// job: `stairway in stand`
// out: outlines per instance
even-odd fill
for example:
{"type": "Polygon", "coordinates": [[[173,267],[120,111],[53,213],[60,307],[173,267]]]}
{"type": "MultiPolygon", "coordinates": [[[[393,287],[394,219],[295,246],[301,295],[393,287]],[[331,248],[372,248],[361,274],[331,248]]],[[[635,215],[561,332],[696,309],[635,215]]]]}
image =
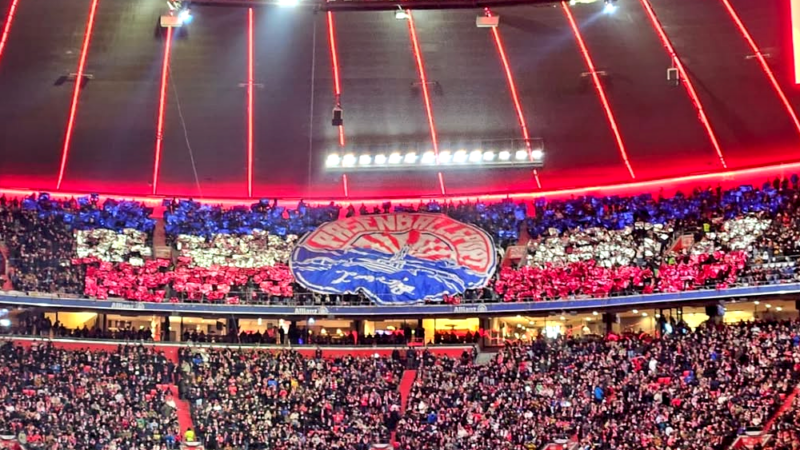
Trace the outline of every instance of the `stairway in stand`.
{"type": "MultiPolygon", "coordinates": [[[[403,373],[398,387],[401,395],[401,417],[405,411],[410,393],[416,379],[417,374],[417,370],[405,370],[403,373]]],[[[392,448],[396,442],[396,431],[392,431],[390,438],[392,448]]]]}
{"type": "Polygon", "coordinates": [[[0,242],[0,254],[5,264],[0,264],[0,275],[2,275],[5,280],[4,284],[0,285],[0,290],[12,290],[13,288],[11,284],[10,277],[10,270],[11,265],[8,248],[4,242],[0,242]]]}
{"type": "Polygon", "coordinates": [[[409,395],[417,376],[417,370],[405,370],[400,381],[399,388],[401,396],[401,413],[405,412],[406,407],[409,395]]]}
{"type": "MultiPolygon", "coordinates": [[[[171,384],[161,387],[167,387],[172,394],[173,399],[177,409],[176,411],[181,439],[182,439],[185,432],[190,428],[194,428],[191,416],[191,412],[189,403],[179,397],[177,385],[171,384]]],[[[200,446],[194,446],[190,448],[201,448],[200,446]]],[[[189,447],[185,445],[181,447],[189,447]]]]}
{"type": "Polygon", "coordinates": [[[166,239],[165,222],[163,218],[156,219],[156,224],[153,235],[153,253],[156,259],[171,259],[171,248],[166,244],[166,239]]]}

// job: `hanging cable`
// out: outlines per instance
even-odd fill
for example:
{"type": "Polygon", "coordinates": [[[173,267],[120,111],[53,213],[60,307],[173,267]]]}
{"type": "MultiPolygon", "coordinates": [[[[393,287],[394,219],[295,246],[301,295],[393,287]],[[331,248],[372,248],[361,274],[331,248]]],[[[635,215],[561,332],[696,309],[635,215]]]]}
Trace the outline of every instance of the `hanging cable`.
{"type": "Polygon", "coordinates": [[[186,146],[188,150],[196,186],[200,198],[203,198],[203,194],[196,166],[195,160],[189,138],[188,132],[179,97],[177,87],[177,83],[171,71],[171,63],[167,67],[170,78],[172,82],[171,85],[184,135],[186,146]]]}
{"type": "Polygon", "coordinates": [[[308,144],[308,171],[307,184],[308,192],[311,192],[312,178],[312,166],[313,144],[314,105],[315,80],[316,64],[316,51],[317,29],[317,24],[315,23],[313,27],[312,38],[312,52],[311,71],[310,92],[311,92],[309,125],[308,144]]]}

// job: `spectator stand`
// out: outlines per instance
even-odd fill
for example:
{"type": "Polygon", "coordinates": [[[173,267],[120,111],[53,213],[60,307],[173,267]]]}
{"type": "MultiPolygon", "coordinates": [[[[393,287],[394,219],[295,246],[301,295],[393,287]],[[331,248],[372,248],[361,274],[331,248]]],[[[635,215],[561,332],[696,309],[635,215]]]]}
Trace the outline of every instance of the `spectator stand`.
{"type": "MultiPolygon", "coordinates": [[[[181,348],[206,349],[251,349],[267,351],[278,351],[291,348],[305,357],[311,357],[316,355],[316,350],[321,349],[324,357],[338,357],[350,355],[361,357],[377,356],[382,357],[391,357],[394,351],[405,351],[410,347],[406,345],[373,347],[341,346],[311,346],[293,347],[274,345],[252,345],[242,344],[175,342],[141,342],[143,346],[152,347],[158,351],[163,351],[165,355],[174,362],[178,362],[178,352],[181,348]]],[[[99,351],[112,351],[118,348],[120,341],[106,340],[64,339],[59,338],[47,339],[39,337],[21,336],[5,336],[2,340],[10,340],[24,347],[29,347],[35,343],[52,342],[55,347],[67,350],[91,349],[99,351]]],[[[472,352],[474,345],[437,345],[423,348],[435,356],[461,357],[465,352],[472,352]]],[[[140,342],[138,341],[124,341],[128,342],[140,342]]]]}
{"type": "MultiPolygon", "coordinates": [[[[78,449],[101,449],[148,448],[164,450],[173,448],[177,432],[174,399],[175,390],[170,388],[176,374],[176,365],[170,362],[158,351],[140,345],[118,345],[111,351],[82,349],[68,350],[42,342],[24,347],[5,339],[0,344],[0,358],[2,362],[0,399],[4,405],[0,415],[0,430],[4,436],[14,435],[17,442],[10,447],[42,450],[59,448],[78,449]]],[[[7,444],[13,440],[3,439],[7,444]]]]}
{"type": "Polygon", "coordinates": [[[764,426],[760,429],[748,430],[744,435],[738,436],[730,448],[730,450],[763,448],[769,444],[773,438],[771,432],[775,424],[784,414],[788,412],[794,407],[800,393],[800,388],[796,388],[793,392],[786,396],[782,405],[764,426]]]}

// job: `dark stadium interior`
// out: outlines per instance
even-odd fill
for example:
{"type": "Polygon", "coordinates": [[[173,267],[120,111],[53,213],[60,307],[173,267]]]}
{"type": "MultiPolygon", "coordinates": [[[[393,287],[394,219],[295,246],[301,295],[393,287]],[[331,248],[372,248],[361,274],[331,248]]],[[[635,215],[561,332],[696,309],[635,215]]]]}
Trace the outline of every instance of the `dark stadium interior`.
{"type": "MultiPolygon", "coordinates": [[[[70,153],[65,170],[64,187],[78,189],[87,184],[98,186],[94,189],[112,189],[117,182],[132,185],[148,181],[152,172],[153,158],[153,140],[155,135],[161,68],[161,42],[154,37],[157,16],[163,8],[161,1],[148,0],[140,2],[111,2],[98,4],[95,26],[86,71],[94,76],[82,91],[70,153]],[[131,38],[138,34],[148,38],[131,38]]],[[[59,132],[63,143],[64,126],[54,126],[59,132]]],[[[60,88],[71,92],[73,85],[64,85],[60,88]]],[[[175,77],[179,76],[176,65],[175,77]]],[[[82,34],[79,28],[75,34],[82,34]]]]}
{"type": "MultiPolygon", "coordinates": [[[[85,70],[91,76],[81,93],[62,190],[150,194],[152,176],[164,36],[155,25],[166,7],[161,0],[136,1],[100,0],[85,70]]],[[[195,21],[173,40],[158,194],[241,197],[247,196],[247,8],[194,6],[195,21]]],[[[323,170],[325,153],[338,145],[336,128],[329,126],[334,98],[326,13],[300,9],[263,7],[254,9],[254,196],[343,196],[341,175],[323,170]]],[[[565,13],[560,6],[500,7],[500,32],[531,136],[544,138],[547,165],[539,172],[543,189],[550,189],[631,181],[565,13]]],[[[601,3],[572,7],[597,70],[604,71],[603,83],[638,180],[721,170],[721,165],[686,93],[665,80],[670,61],[639,0],[620,0],[618,13],[604,16],[601,3]]],[[[0,62],[0,90],[4,92],[0,114],[0,186],[51,189],[55,187],[74,82],[57,80],[76,72],[90,1],[54,2],[19,0],[16,19],[0,62]]],[[[730,168],[795,160],[798,133],[756,59],[720,1],[653,0],[655,11],[692,77],[730,168]]],[[[429,145],[430,134],[407,22],[395,19],[391,11],[334,13],[347,147],[429,145]]],[[[414,11],[413,17],[430,86],[432,108],[441,150],[456,148],[464,140],[519,139],[522,134],[502,64],[491,31],[475,27],[476,10],[414,11]]],[[[790,52],[783,8],[776,2],[732,1],[796,108],[800,102],[789,75],[790,52]]],[[[348,173],[349,193],[355,197],[439,194],[436,171],[348,173]]],[[[528,169],[444,172],[448,193],[459,194],[537,190],[535,181],[528,169]]],[[[7,11],[11,0],[0,0],[0,11],[7,11]]]]}

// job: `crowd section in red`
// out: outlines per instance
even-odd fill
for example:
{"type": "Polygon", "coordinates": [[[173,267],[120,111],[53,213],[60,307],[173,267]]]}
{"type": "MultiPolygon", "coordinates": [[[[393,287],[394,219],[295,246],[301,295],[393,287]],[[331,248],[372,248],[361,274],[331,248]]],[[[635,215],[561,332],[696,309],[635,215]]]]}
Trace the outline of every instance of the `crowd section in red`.
{"type": "Polygon", "coordinates": [[[528,234],[527,253],[518,264],[502,264],[485,288],[446,298],[447,302],[539,301],[726,288],[735,285],[797,282],[796,258],[800,253],[800,180],[794,177],[755,188],[748,186],[727,190],[708,188],[669,197],[643,195],[628,197],[585,197],[554,201],[481,203],[421,203],[415,207],[386,204],[374,210],[333,205],[313,206],[300,202],[294,210],[265,200],[248,206],[227,208],[190,201],[166,201],[165,219],[176,258],[156,261],[151,256],[153,224],[152,211],[135,202],[100,201],[94,197],[57,201],[44,194],[23,199],[0,198],[0,240],[8,247],[8,286],[19,291],[82,295],[99,299],[122,298],[135,301],[304,304],[309,303],[369,304],[361,294],[315,296],[300,287],[292,278],[286,263],[298,233],[308,232],[328,220],[360,214],[403,212],[441,213],[485,228],[498,243],[525,244],[514,240],[528,234]],[[688,244],[675,247],[676,241],[688,237],[688,244]]]}
{"type": "Polygon", "coordinates": [[[571,262],[563,266],[545,265],[544,267],[524,266],[518,269],[504,267],[500,272],[498,278],[494,285],[496,291],[504,301],[532,300],[536,301],[556,299],[591,297],[603,297],[638,293],[649,294],[655,292],[676,292],[707,288],[723,289],[736,282],[738,273],[744,268],[747,257],[744,252],[736,251],[729,253],[718,251],[713,254],[689,255],[679,262],[674,264],[663,263],[654,270],[647,267],[630,266],[600,267],[594,260],[571,262]]]}
{"type": "MultiPolygon", "coordinates": [[[[293,280],[287,266],[282,264],[254,269],[246,268],[212,266],[207,268],[192,266],[190,262],[180,257],[176,265],[166,259],[146,260],[141,266],[135,266],[129,263],[112,263],[101,261],[94,258],[73,259],[72,265],[86,265],[85,288],[84,293],[89,297],[104,300],[115,297],[138,301],[159,302],[167,301],[175,303],[182,301],[194,302],[199,301],[240,303],[239,293],[251,291],[251,296],[263,296],[279,298],[291,298],[293,294],[293,280]]],[[[242,301],[249,301],[246,297],[242,301]]]]}

